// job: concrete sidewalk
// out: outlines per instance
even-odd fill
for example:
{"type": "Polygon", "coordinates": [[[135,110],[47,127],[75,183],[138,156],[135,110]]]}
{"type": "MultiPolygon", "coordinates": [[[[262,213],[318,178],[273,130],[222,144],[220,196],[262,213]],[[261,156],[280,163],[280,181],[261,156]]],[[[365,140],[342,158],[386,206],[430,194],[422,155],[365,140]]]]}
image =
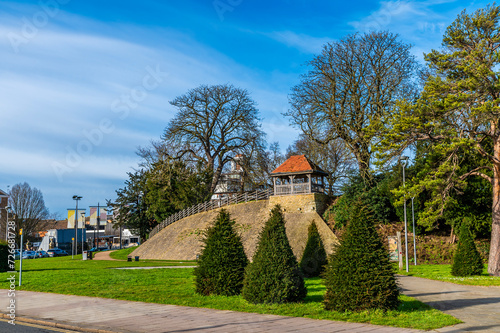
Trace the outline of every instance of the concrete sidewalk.
{"type": "MultiPolygon", "coordinates": [[[[328,332],[359,333],[363,332],[382,333],[421,332],[416,330],[362,324],[269,315],[176,306],[87,297],[23,291],[16,291],[16,316],[30,318],[50,324],[59,323],[58,327],[69,328],[80,328],[89,332],[186,332],[224,332],[228,333],[243,332],[271,332],[275,333],[290,332],[304,332],[311,333],[328,332]]],[[[3,313],[8,305],[7,290],[1,290],[0,308],[3,313]]]]}
{"type": "Polygon", "coordinates": [[[398,276],[398,281],[402,289],[402,293],[415,298],[437,309],[453,316],[463,321],[465,323],[449,327],[442,328],[435,331],[440,332],[454,333],[457,332],[500,332],[500,287],[491,287],[469,286],[462,285],[408,276],[398,276]]]}

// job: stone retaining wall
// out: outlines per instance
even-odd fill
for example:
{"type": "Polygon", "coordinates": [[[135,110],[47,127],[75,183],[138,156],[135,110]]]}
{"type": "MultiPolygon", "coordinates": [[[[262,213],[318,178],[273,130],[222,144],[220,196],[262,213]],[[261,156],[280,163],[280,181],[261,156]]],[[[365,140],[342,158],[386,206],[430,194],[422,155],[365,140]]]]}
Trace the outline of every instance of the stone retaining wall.
{"type": "Polygon", "coordinates": [[[306,213],[315,212],[321,216],[326,209],[328,198],[325,194],[319,193],[311,193],[309,194],[286,195],[276,196],[271,196],[269,199],[269,203],[270,207],[274,207],[277,204],[279,204],[285,212],[294,213],[298,213],[302,212],[306,213]]]}

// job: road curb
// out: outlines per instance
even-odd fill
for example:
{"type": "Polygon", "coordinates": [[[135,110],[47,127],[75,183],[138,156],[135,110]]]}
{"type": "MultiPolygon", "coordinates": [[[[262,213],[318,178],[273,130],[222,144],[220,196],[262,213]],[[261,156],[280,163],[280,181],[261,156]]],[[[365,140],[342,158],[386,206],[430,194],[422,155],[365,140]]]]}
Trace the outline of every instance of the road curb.
{"type": "MultiPolygon", "coordinates": [[[[37,319],[26,317],[22,317],[16,316],[15,321],[23,322],[33,324],[44,326],[57,328],[77,331],[81,332],[96,333],[124,333],[121,331],[113,331],[101,329],[91,328],[67,324],[59,323],[53,321],[37,319]]],[[[1,318],[11,320],[10,315],[1,312],[1,318]]]]}

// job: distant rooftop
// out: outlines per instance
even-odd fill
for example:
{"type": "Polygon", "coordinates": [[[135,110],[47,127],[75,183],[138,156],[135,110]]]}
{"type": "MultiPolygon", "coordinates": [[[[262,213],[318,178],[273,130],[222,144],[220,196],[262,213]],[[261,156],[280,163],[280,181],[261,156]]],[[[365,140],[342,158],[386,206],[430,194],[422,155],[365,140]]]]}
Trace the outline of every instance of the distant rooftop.
{"type": "Polygon", "coordinates": [[[304,155],[294,155],[289,158],[282,164],[271,173],[274,175],[279,174],[302,173],[313,173],[328,174],[311,161],[304,155]]]}

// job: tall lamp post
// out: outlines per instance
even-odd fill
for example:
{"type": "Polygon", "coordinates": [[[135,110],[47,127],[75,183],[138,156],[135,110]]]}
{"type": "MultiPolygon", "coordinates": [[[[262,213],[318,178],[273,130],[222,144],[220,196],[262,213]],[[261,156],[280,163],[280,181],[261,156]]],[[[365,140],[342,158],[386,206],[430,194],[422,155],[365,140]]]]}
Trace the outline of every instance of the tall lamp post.
{"type": "Polygon", "coordinates": [[[99,247],[99,243],[100,239],[99,234],[100,236],[100,206],[98,202],[97,217],[97,237],[96,246],[96,251],[98,251],[99,247]]]}
{"type": "Polygon", "coordinates": [[[412,197],[412,214],[413,228],[413,232],[414,250],[414,265],[417,265],[417,260],[416,243],[416,232],[415,225],[414,208],[414,197],[412,197]]]}
{"type": "Polygon", "coordinates": [[[11,208],[12,207],[8,206],[4,209],[6,209],[6,217],[5,234],[5,240],[8,241],[8,232],[9,218],[9,214],[11,210],[11,208]]]}
{"type": "Polygon", "coordinates": [[[74,244],[72,253],[77,252],[77,228],[78,224],[77,217],[78,219],[77,213],[78,215],[78,201],[82,199],[82,197],[77,195],[75,195],[71,198],[76,201],[75,219],[74,230],[74,244]]]}
{"type": "MultiPolygon", "coordinates": [[[[406,191],[404,194],[404,220],[405,240],[405,252],[406,268],[406,272],[410,271],[409,270],[408,255],[408,242],[407,223],[406,202],[406,191]]],[[[400,160],[403,166],[403,187],[405,190],[405,168],[407,164],[408,160],[408,156],[402,156],[401,155],[400,160]]]]}
{"type": "Polygon", "coordinates": [[[82,241],[82,255],[83,257],[84,245],[84,231],[83,233],[85,226],[85,212],[83,212],[81,213],[82,219],[82,237],[81,235],[82,241]]]}

